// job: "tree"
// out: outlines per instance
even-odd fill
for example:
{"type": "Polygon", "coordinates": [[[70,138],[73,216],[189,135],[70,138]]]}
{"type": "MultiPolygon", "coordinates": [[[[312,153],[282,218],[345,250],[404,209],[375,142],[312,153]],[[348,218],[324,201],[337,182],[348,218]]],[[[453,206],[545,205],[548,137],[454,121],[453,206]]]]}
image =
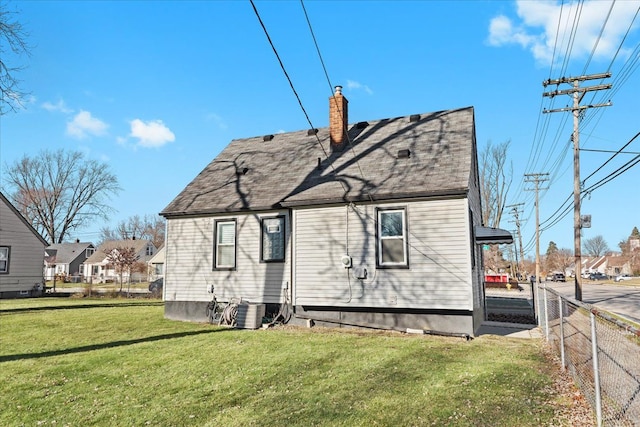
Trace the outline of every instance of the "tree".
{"type": "Polygon", "coordinates": [[[545,266],[546,270],[550,271],[554,269],[556,255],[557,255],[559,249],[558,249],[557,245],[554,241],[550,241],[547,249],[544,261],[545,266]]]}
{"type": "Polygon", "coordinates": [[[14,12],[6,10],[6,2],[0,2],[0,93],[1,97],[0,106],[0,116],[5,114],[11,111],[15,111],[22,106],[22,100],[26,94],[19,89],[19,81],[15,74],[24,68],[17,65],[10,65],[7,61],[8,58],[24,55],[29,55],[29,47],[26,41],[28,35],[19,21],[13,19],[14,12]]]}
{"type": "Polygon", "coordinates": [[[571,267],[575,262],[575,258],[572,250],[566,248],[556,249],[550,253],[548,252],[546,259],[547,268],[549,272],[554,271],[565,273],[569,267],[571,267]]]}
{"type": "Polygon", "coordinates": [[[610,250],[605,240],[602,235],[598,235],[592,238],[584,240],[583,245],[583,251],[590,256],[598,257],[603,255],[610,250]]]}
{"type": "Polygon", "coordinates": [[[82,228],[94,222],[96,218],[108,219],[108,214],[115,210],[108,203],[109,197],[117,194],[120,190],[117,177],[110,172],[107,164],[93,160],[86,160],[80,151],[66,152],[62,149],[54,152],[41,151],[39,155],[32,158],[25,156],[14,164],[7,167],[6,184],[14,191],[10,196],[15,206],[37,231],[51,243],[62,243],[71,231],[82,228]]]}
{"type": "Polygon", "coordinates": [[[151,215],[147,214],[142,217],[135,215],[118,223],[114,229],[103,227],[101,230],[101,241],[116,240],[125,240],[134,238],[152,241],[156,248],[160,248],[164,244],[165,232],[165,223],[164,219],[158,215],[151,215]]]}
{"type": "Polygon", "coordinates": [[[126,272],[129,278],[133,267],[138,261],[138,257],[136,253],[135,248],[126,246],[117,246],[106,251],[105,251],[107,260],[114,268],[120,279],[120,292],[122,292],[123,282],[123,277],[126,272]]]}
{"type": "Polygon", "coordinates": [[[511,163],[507,166],[507,154],[510,143],[510,140],[494,146],[490,141],[480,155],[479,169],[480,189],[482,201],[482,216],[483,224],[490,227],[499,227],[503,211],[506,204],[507,197],[512,181],[512,167],[511,163]]]}

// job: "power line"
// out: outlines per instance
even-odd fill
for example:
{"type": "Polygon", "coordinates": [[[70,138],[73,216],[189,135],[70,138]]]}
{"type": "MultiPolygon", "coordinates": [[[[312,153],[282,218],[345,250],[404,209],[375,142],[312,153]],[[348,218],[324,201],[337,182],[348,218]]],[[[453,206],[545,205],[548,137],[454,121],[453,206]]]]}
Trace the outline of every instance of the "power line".
{"type": "MultiPolygon", "coordinates": [[[[573,145],[574,163],[574,249],[576,272],[581,264],[581,219],[580,210],[581,206],[580,187],[580,155],[579,134],[580,113],[586,109],[611,105],[611,103],[591,105],[579,105],[583,98],[587,92],[609,89],[612,84],[604,84],[587,87],[580,87],[580,83],[586,81],[607,78],[612,75],[609,73],[597,74],[551,80],[542,83],[545,88],[549,85],[571,84],[571,88],[564,90],[557,89],[553,91],[543,93],[543,96],[554,97],[560,95],[571,95],[573,98],[573,106],[571,107],[549,110],[544,110],[543,113],[559,112],[563,112],[567,111],[572,112],[574,120],[573,145]]],[[[581,278],[580,274],[575,274],[575,297],[578,301],[582,301],[582,293],[581,278]]]]}
{"type": "MultiPolygon", "coordinates": [[[[317,52],[323,70],[329,86],[330,91],[333,91],[334,86],[331,83],[328,72],[321,54],[319,46],[304,4],[303,0],[300,0],[301,5],[317,52]]],[[[348,131],[348,123],[343,122],[342,127],[357,167],[363,182],[369,182],[364,175],[350,137],[348,131]]],[[[340,114],[340,117],[343,117],[342,113],[338,104],[337,100],[334,96],[333,99],[336,107],[340,114]]],[[[365,189],[370,201],[373,202],[373,199],[369,191],[365,189]]]]}
{"type": "MultiPolygon", "coordinates": [[[[273,43],[264,23],[261,18],[253,0],[249,0],[262,28],[274,53],[287,80],[304,114],[311,129],[315,129],[310,119],[294,86],[292,81],[287,72],[274,44],[273,43]]],[[[316,139],[327,159],[329,156],[316,133],[316,139]]],[[[336,180],[341,186],[345,194],[347,194],[348,190],[343,182],[336,180]]],[[[329,164],[335,176],[336,172],[334,167],[330,162],[329,164]]]]}

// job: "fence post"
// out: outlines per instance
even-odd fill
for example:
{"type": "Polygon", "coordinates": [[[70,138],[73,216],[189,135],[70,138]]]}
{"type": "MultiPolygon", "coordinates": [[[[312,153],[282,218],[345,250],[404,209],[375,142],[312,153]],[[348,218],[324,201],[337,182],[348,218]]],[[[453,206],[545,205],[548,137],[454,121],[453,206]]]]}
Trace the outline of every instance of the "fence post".
{"type": "Polygon", "coordinates": [[[591,310],[590,314],[591,328],[592,354],[594,377],[594,384],[595,400],[597,424],[599,427],[602,426],[602,418],[601,395],[599,374],[598,363],[598,349],[596,335],[596,319],[594,314],[591,310]]]}
{"type": "Polygon", "coordinates": [[[564,371],[566,366],[565,359],[564,335],[564,319],[563,308],[564,304],[563,303],[562,296],[558,294],[559,317],[560,322],[559,327],[560,325],[560,344],[561,360],[562,370],[564,371]]]}
{"type": "Polygon", "coordinates": [[[549,332],[548,315],[547,294],[547,290],[546,285],[543,291],[544,311],[545,332],[545,334],[547,342],[549,341],[549,332]]]}

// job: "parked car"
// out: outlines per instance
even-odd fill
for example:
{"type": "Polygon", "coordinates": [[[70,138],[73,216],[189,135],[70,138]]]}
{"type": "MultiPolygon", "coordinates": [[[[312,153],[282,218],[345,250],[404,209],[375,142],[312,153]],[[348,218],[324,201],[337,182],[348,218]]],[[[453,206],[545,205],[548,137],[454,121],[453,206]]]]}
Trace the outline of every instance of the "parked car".
{"type": "Polygon", "coordinates": [[[551,280],[555,282],[565,282],[566,280],[566,278],[564,274],[562,273],[554,273],[551,280]]]}
{"type": "Polygon", "coordinates": [[[589,280],[595,280],[593,281],[602,280],[607,280],[608,278],[608,276],[603,273],[599,272],[594,272],[596,273],[591,273],[589,276],[589,280]]]}
{"type": "Polygon", "coordinates": [[[619,275],[614,278],[614,281],[617,282],[629,280],[633,279],[632,278],[629,274],[621,274],[623,275],[619,275]]]}
{"type": "Polygon", "coordinates": [[[161,292],[163,288],[163,278],[160,278],[150,282],[149,287],[149,291],[152,292],[161,292]]]}

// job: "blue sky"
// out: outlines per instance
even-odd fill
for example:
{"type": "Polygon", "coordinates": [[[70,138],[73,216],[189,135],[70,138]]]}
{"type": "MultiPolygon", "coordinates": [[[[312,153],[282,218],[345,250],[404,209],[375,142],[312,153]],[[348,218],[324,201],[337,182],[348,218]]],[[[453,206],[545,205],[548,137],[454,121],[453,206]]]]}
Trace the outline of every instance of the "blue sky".
{"type": "MultiPolygon", "coordinates": [[[[640,131],[640,75],[637,71],[640,41],[639,1],[600,2],[429,1],[307,1],[303,2],[329,76],[327,81],[300,1],[255,1],[257,9],[314,127],[328,126],[328,99],[334,85],[342,85],[349,102],[349,122],[356,122],[471,106],[475,107],[478,148],[510,140],[509,160],[513,165],[513,180],[508,204],[523,203],[520,215],[525,251],[532,256],[535,220],[532,185],[524,182],[525,173],[550,173],[540,200],[541,251],[553,240],[559,247],[573,249],[573,211],[555,221],[573,190],[573,166],[570,140],[572,129],[571,112],[543,114],[543,109],[562,108],[572,103],[570,96],[544,97],[543,80],[611,71],[610,79],[583,82],[583,87],[612,82],[613,89],[586,94],[583,105],[611,101],[613,106],[587,109],[581,125],[581,178],[606,165],[584,182],[586,189],[634,158],[634,154],[620,154],[607,163],[612,153],[585,150],[619,150],[640,131]]],[[[22,89],[31,93],[22,110],[0,117],[0,163],[3,168],[25,155],[35,156],[43,149],[81,150],[87,157],[107,162],[124,190],[111,202],[117,210],[111,221],[75,233],[69,238],[98,241],[100,228],[135,215],[158,214],[232,139],[305,129],[310,127],[281,69],[249,1],[67,1],[11,1],[7,4],[30,34],[31,56],[13,59],[26,67],[20,74],[22,89]]],[[[582,214],[592,214],[592,228],[583,230],[583,240],[601,234],[613,250],[640,222],[638,194],[640,167],[636,166],[591,192],[582,202],[582,214]]],[[[502,228],[514,230],[513,217],[505,212],[502,228]]],[[[640,153],[640,140],[633,141],[624,151],[640,153]]]]}

